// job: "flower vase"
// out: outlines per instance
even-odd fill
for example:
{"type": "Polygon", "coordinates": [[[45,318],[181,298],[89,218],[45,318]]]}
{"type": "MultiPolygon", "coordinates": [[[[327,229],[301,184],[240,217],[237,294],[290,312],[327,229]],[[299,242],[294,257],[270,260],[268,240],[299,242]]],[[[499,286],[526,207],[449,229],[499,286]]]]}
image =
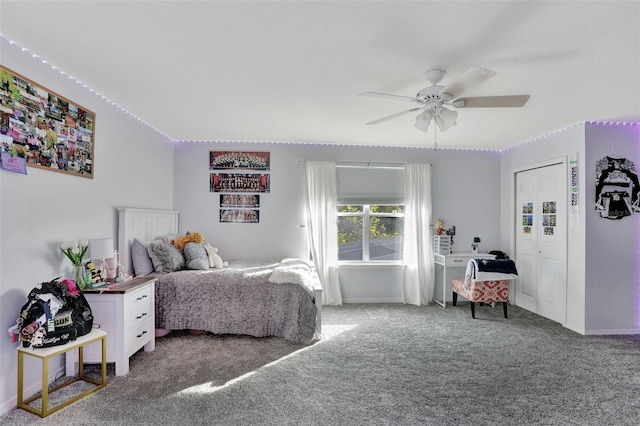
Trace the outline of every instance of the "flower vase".
{"type": "Polygon", "coordinates": [[[86,278],[86,274],[84,265],[80,264],[78,265],[74,265],[75,271],[75,281],[79,289],[84,289],[87,287],[86,278]]]}

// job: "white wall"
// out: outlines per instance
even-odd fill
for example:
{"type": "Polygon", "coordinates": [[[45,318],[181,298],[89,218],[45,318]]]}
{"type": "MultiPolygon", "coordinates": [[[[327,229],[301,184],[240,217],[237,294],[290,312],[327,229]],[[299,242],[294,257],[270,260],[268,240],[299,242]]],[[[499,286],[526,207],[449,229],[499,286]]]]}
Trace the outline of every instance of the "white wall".
{"type": "Polygon", "coordinates": [[[585,214],[586,224],[586,240],[585,309],[587,313],[585,326],[587,334],[630,333],[640,333],[640,213],[617,220],[601,218],[595,209],[596,162],[606,156],[617,158],[627,158],[635,163],[636,173],[640,172],[640,125],[632,126],[597,124],[588,124],[586,128],[586,154],[585,158],[586,174],[586,188],[585,192],[586,204],[585,214]]]}
{"type": "MultiPolygon", "coordinates": [[[[217,248],[223,259],[272,257],[307,257],[306,234],[304,210],[304,167],[301,160],[322,160],[342,162],[404,163],[409,162],[433,164],[433,218],[444,218],[447,227],[455,225],[457,232],[454,248],[455,252],[469,252],[474,235],[482,238],[481,252],[500,248],[499,223],[499,154],[494,152],[400,148],[363,147],[328,145],[229,143],[181,143],[175,147],[175,209],[180,211],[180,227],[182,231],[198,231],[217,248]],[[219,194],[209,192],[209,178],[208,161],[210,150],[271,151],[271,192],[261,195],[260,224],[239,224],[219,223],[219,194]]],[[[402,301],[400,268],[394,267],[376,267],[374,274],[370,266],[344,268],[340,273],[345,302],[382,301],[402,301]]]]}
{"type": "MultiPolygon", "coordinates": [[[[54,71],[48,66],[0,38],[0,48],[2,65],[71,100],[96,113],[95,160],[94,180],[29,167],[27,176],[0,170],[0,317],[4,337],[0,339],[0,358],[4,362],[0,373],[0,415],[16,405],[17,356],[15,350],[16,345],[10,342],[5,330],[15,323],[28,292],[38,283],[71,274],[71,264],[59,251],[59,243],[64,240],[100,237],[112,237],[117,241],[116,207],[173,208],[173,145],[159,134],[91,93],[80,85],[54,71]]],[[[40,368],[37,362],[27,362],[25,383],[27,396],[39,390],[40,368]]],[[[63,367],[63,359],[52,361],[50,366],[51,378],[63,367]]]]}

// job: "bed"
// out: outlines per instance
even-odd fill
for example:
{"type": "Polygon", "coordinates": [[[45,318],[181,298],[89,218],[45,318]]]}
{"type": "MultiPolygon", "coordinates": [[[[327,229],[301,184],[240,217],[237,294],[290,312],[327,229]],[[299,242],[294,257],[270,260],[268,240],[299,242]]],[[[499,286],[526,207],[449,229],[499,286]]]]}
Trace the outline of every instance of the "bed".
{"type": "MultiPolygon", "coordinates": [[[[306,261],[299,259],[288,259],[238,260],[230,261],[227,267],[194,270],[186,269],[166,273],[148,272],[158,278],[155,288],[156,312],[156,330],[173,330],[184,329],[210,332],[216,334],[238,334],[258,337],[277,336],[296,343],[309,344],[321,338],[321,319],[322,289],[316,274],[306,261]]],[[[118,213],[118,246],[121,262],[127,272],[134,270],[132,259],[140,242],[150,242],[164,236],[178,235],[178,211],[119,208],[118,213]]]]}

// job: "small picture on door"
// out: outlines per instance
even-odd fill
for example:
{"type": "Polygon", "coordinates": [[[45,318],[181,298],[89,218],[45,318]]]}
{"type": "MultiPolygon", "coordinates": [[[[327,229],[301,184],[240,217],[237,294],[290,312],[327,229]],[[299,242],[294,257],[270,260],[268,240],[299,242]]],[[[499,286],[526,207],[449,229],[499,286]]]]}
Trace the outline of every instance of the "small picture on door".
{"type": "Polygon", "coordinates": [[[534,213],[534,202],[524,202],[522,205],[522,220],[521,224],[522,228],[522,234],[523,238],[528,239],[533,239],[534,213]]]}
{"type": "Polygon", "coordinates": [[[555,236],[555,229],[557,225],[557,218],[556,201],[544,201],[542,204],[542,216],[543,238],[548,241],[554,241],[556,237],[555,236]]]}

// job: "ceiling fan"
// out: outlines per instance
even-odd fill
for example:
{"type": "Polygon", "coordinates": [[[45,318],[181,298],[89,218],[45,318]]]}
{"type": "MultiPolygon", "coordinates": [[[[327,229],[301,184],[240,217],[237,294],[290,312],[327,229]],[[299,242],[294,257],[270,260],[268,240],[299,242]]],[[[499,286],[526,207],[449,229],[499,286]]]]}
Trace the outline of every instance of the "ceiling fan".
{"type": "Polygon", "coordinates": [[[433,120],[441,131],[447,130],[456,124],[458,112],[444,107],[451,106],[455,108],[508,108],[524,106],[530,97],[529,95],[492,96],[478,97],[458,97],[467,89],[472,86],[495,76],[496,72],[479,67],[471,67],[452,82],[445,86],[437,85],[445,77],[446,71],[438,69],[426,71],[425,76],[431,85],[419,91],[415,97],[411,97],[398,95],[374,92],[365,92],[358,95],[409,101],[417,103],[417,107],[377,119],[366,124],[371,125],[386,121],[413,112],[422,111],[416,118],[415,126],[420,130],[426,132],[431,122],[433,120]]]}

